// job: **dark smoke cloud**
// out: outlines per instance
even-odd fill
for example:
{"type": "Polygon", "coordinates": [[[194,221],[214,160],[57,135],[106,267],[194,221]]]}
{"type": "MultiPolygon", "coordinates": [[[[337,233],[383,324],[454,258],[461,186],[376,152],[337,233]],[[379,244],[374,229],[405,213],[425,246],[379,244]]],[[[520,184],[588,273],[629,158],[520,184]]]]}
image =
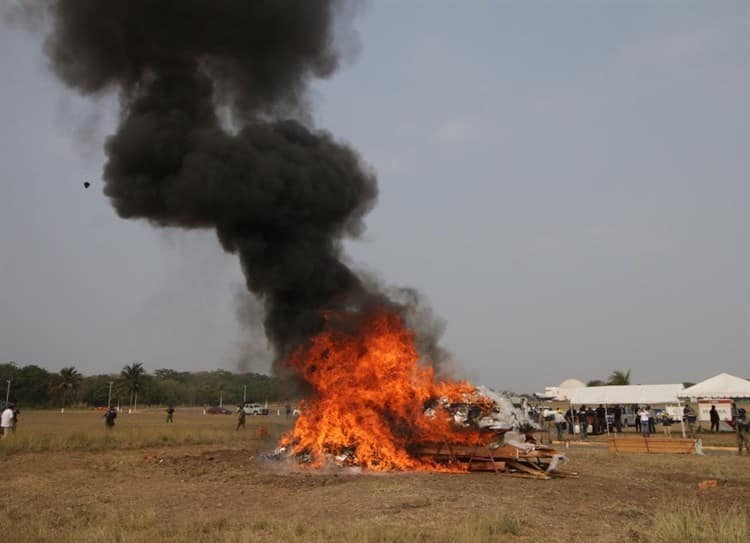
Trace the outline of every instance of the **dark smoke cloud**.
{"type": "Polygon", "coordinates": [[[341,258],[341,239],[358,236],[364,229],[363,218],[377,200],[377,181],[353,149],[298,121],[308,119],[306,88],[310,78],[331,76],[340,62],[337,41],[353,46],[342,54],[347,61],[359,45],[351,23],[358,6],[333,0],[28,0],[22,9],[11,10],[8,20],[25,18],[31,29],[41,28],[39,13],[46,13],[49,32],[44,46],[53,71],[66,85],[87,96],[117,91],[121,105],[119,127],[105,143],[104,190],[120,217],[147,220],[158,226],[214,229],[224,249],[239,256],[249,292],[238,304],[238,314],[249,335],[239,365],[256,364],[265,349],[257,336],[258,303],[262,304],[264,334],[280,359],[323,326],[326,312],[361,311],[386,306],[401,313],[418,332],[417,345],[425,356],[438,363],[449,358],[436,342],[444,328],[413,290],[390,291],[362,281],[341,258]]]}
{"type": "Polygon", "coordinates": [[[340,259],[342,237],[357,235],[363,230],[362,218],[376,202],[376,177],[364,167],[357,153],[325,132],[312,130],[296,120],[305,109],[305,87],[310,78],[330,76],[338,65],[338,53],[333,46],[333,15],[338,3],[327,0],[272,1],[216,0],[60,0],[50,3],[51,30],[45,46],[52,68],[63,82],[85,95],[117,89],[121,97],[121,121],[116,133],[106,141],[105,192],[121,218],[143,218],[161,226],[215,229],[224,249],[239,256],[248,288],[264,302],[266,334],[280,356],[321,327],[324,310],[350,307],[366,295],[358,278],[340,259]],[[228,107],[237,133],[224,130],[217,111],[228,107]]]}

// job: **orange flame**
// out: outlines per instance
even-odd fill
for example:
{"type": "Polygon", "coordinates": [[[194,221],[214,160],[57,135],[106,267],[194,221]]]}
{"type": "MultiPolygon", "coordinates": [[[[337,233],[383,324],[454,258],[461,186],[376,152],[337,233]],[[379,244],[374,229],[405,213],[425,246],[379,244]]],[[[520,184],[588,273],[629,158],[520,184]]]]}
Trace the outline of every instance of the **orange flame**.
{"type": "Polygon", "coordinates": [[[294,429],[282,439],[281,445],[291,447],[294,454],[308,453],[312,456],[314,465],[321,465],[327,456],[346,454],[350,462],[374,471],[443,469],[429,461],[410,456],[409,447],[420,443],[483,444],[487,439],[479,431],[457,427],[449,412],[437,406],[432,414],[425,414],[425,408],[437,399],[444,398],[450,403],[461,403],[475,388],[468,382],[436,382],[433,367],[420,364],[414,341],[414,333],[407,329],[399,315],[382,311],[368,316],[346,316],[347,329],[332,328],[313,338],[309,344],[293,353],[288,362],[314,388],[314,398],[304,404],[294,429]]]}

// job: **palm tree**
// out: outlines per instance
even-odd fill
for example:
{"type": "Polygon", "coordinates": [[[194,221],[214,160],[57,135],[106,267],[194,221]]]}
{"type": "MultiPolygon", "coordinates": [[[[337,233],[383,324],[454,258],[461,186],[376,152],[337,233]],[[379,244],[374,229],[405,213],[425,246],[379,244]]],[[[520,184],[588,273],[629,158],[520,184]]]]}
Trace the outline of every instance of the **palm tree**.
{"type": "Polygon", "coordinates": [[[65,402],[68,391],[75,391],[79,388],[82,381],[82,375],[73,366],[62,368],[59,373],[61,380],[57,387],[58,390],[62,392],[62,410],[64,413],[65,402]]]}
{"type": "Polygon", "coordinates": [[[619,370],[613,371],[609,378],[608,384],[613,385],[630,385],[630,377],[631,371],[629,368],[626,372],[619,370]]]}
{"type": "Polygon", "coordinates": [[[121,376],[124,380],[130,397],[131,406],[134,411],[137,407],[137,396],[143,376],[146,374],[142,363],[133,363],[125,366],[121,372],[121,376]]]}

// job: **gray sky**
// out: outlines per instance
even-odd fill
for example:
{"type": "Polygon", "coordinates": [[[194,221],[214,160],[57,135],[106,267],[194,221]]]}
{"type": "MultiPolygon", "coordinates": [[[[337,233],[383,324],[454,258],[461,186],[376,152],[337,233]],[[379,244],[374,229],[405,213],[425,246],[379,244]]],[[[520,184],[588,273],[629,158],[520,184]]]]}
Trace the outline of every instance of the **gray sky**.
{"type": "MultiPolygon", "coordinates": [[[[494,387],[533,392],[572,376],[584,380],[607,377],[612,370],[631,368],[634,383],[697,381],[722,371],[750,377],[750,15],[747,1],[655,2],[371,2],[356,18],[360,48],[331,80],[312,84],[315,123],[355,146],[378,173],[381,195],[363,240],[346,243],[351,262],[391,283],[418,287],[447,325],[443,342],[474,381],[494,387]]],[[[211,232],[157,230],[144,223],[118,219],[101,191],[102,141],[115,125],[116,102],[110,97],[91,104],[63,89],[47,71],[38,38],[18,29],[0,28],[0,172],[0,361],[38,364],[53,370],[72,364],[85,374],[118,370],[126,363],[142,361],[147,369],[234,369],[243,333],[235,318],[234,293],[243,280],[235,257],[223,254],[211,232]]]]}

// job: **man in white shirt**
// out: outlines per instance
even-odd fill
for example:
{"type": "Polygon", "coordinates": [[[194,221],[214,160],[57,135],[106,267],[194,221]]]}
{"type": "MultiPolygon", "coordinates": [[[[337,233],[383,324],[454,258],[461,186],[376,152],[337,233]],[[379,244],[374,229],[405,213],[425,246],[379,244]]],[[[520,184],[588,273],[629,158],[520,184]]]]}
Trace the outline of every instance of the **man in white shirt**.
{"type": "Polygon", "coordinates": [[[6,438],[12,430],[14,413],[12,404],[8,404],[0,416],[0,426],[2,429],[2,439],[6,438]]]}
{"type": "Polygon", "coordinates": [[[557,432],[558,441],[563,442],[563,433],[565,428],[566,420],[562,412],[559,408],[554,412],[554,420],[557,432]]]}
{"type": "Polygon", "coordinates": [[[650,435],[650,427],[649,420],[651,416],[650,410],[647,405],[647,407],[643,407],[639,410],[638,415],[640,420],[641,426],[641,431],[644,438],[649,437],[650,435]]]}

